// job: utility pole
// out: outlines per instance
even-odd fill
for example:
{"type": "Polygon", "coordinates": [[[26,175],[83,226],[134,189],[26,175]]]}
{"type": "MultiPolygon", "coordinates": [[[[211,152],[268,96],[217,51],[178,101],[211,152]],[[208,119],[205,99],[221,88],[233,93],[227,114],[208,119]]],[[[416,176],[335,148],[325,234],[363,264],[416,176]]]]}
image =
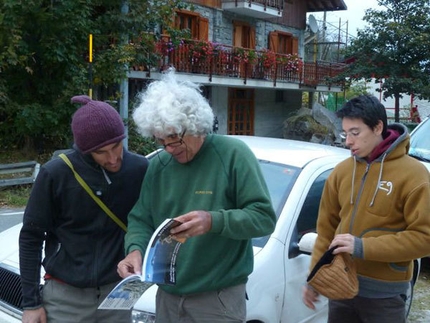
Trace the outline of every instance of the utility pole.
{"type": "Polygon", "coordinates": [[[91,34],[89,34],[89,71],[88,80],[89,84],[88,85],[89,91],[88,95],[92,100],[93,88],[93,84],[92,67],[93,55],[92,57],[93,51],[93,35],[91,34]]]}
{"type": "MultiPolygon", "coordinates": [[[[322,37],[322,42],[325,43],[326,41],[326,21],[327,13],[328,12],[324,11],[323,16],[323,20],[322,37]]],[[[320,54],[320,60],[324,59],[323,58],[324,50],[322,49],[319,50],[320,54]]]]}
{"type": "MultiPolygon", "coordinates": [[[[324,11],[323,16],[322,36],[322,43],[320,43],[319,48],[319,60],[322,61],[323,59],[324,51],[325,53],[324,47],[323,47],[326,41],[326,21],[327,13],[328,12],[324,11]]],[[[318,92],[317,102],[320,103],[321,103],[322,99],[322,93],[320,92],[318,92]]]]}

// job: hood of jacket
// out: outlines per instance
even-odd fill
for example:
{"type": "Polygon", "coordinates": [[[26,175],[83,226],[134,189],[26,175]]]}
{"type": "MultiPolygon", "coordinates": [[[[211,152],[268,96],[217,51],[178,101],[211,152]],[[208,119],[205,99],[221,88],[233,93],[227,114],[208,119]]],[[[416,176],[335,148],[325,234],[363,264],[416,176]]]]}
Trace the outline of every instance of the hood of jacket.
{"type": "Polygon", "coordinates": [[[352,186],[350,200],[351,204],[354,204],[353,198],[354,196],[354,185],[356,172],[357,162],[371,164],[376,163],[380,163],[379,174],[378,179],[371,202],[369,206],[373,205],[383,173],[384,163],[387,160],[393,160],[401,157],[408,153],[410,142],[410,137],[407,128],[402,124],[395,123],[388,125],[387,134],[381,143],[373,150],[368,159],[355,156],[353,156],[354,160],[354,164],[352,180],[352,186]]]}

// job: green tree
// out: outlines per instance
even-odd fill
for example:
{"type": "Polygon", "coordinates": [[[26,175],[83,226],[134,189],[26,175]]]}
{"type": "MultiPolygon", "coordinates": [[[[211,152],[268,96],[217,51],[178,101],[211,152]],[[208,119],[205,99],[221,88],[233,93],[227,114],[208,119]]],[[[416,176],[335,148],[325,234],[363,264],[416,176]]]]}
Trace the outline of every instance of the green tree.
{"type": "Polygon", "coordinates": [[[403,94],[414,95],[421,98],[430,98],[429,81],[430,61],[428,57],[430,50],[430,8],[428,0],[377,0],[378,4],[384,8],[381,10],[367,9],[363,20],[368,23],[368,27],[358,31],[357,36],[346,50],[346,55],[352,63],[348,67],[343,76],[355,80],[365,79],[369,80],[374,79],[378,80],[385,79],[379,91],[384,91],[384,98],[390,97],[395,99],[395,121],[399,122],[399,101],[403,94]]]}
{"type": "Polygon", "coordinates": [[[133,0],[0,0],[0,148],[6,149],[18,146],[34,147],[36,143],[47,143],[61,147],[70,142],[70,119],[76,108],[70,102],[71,96],[89,93],[89,34],[93,34],[93,52],[92,77],[95,87],[99,90],[95,99],[118,99],[117,83],[126,76],[127,66],[138,60],[143,48],[134,46],[133,41],[140,39],[143,33],[157,37],[157,31],[163,26],[165,30],[170,30],[174,9],[185,7],[180,0],[155,0],[151,1],[133,0]]]}
{"type": "Polygon", "coordinates": [[[351,84],[347,89],[345,93],[345,99],[348,100],[359,95],[366,95],[370,94],[369,90],[370,88],[365,81],[365,80],[362,79],[357,81],[351,83],[351,84]]]}

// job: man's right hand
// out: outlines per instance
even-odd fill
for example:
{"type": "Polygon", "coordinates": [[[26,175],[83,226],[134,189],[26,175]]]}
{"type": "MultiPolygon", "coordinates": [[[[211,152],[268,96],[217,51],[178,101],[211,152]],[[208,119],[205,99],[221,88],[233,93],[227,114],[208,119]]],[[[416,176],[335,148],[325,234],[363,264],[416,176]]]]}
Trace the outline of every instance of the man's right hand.
{"type": "Polygon", "coordinates": [[[315,306],[314,303],[318,302],[319,298],[319,293],[317,292],[309,286],[307,285],[305,286],[303,286],[302,293],[302,298],[305,305],[309,308],[315,310],[315,306]]]}
{"type": "Polygon", "coordinates": [[[24,310],[23,313],[22,319],[22,323],[46,323],[47,321],[45,309],[42,307],[37,309],[31,310],[24,310]]]}
{"type": "Polygon", "coordinates": [[[137,274],[141,275],[142,269],[142,256],[139,250],[135,250],[130,253],[121,261],[119,263],[117,267],[117,271],[120,276],[120,277],[124,278],[129,276],[133,274],[137,274]]]}

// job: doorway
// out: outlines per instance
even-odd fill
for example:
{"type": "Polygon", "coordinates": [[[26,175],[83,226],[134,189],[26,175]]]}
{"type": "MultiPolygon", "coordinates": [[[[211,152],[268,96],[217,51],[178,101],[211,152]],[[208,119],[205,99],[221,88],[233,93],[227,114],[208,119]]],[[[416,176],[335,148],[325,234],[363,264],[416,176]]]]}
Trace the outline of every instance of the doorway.
{"type": "Polygon", "coordinates": [[[251,136],[254,135],[254,90],[252,89],[229,88],[228,111],[228,126],[227,133],[230,135],[247,135],[251,136]]]}

